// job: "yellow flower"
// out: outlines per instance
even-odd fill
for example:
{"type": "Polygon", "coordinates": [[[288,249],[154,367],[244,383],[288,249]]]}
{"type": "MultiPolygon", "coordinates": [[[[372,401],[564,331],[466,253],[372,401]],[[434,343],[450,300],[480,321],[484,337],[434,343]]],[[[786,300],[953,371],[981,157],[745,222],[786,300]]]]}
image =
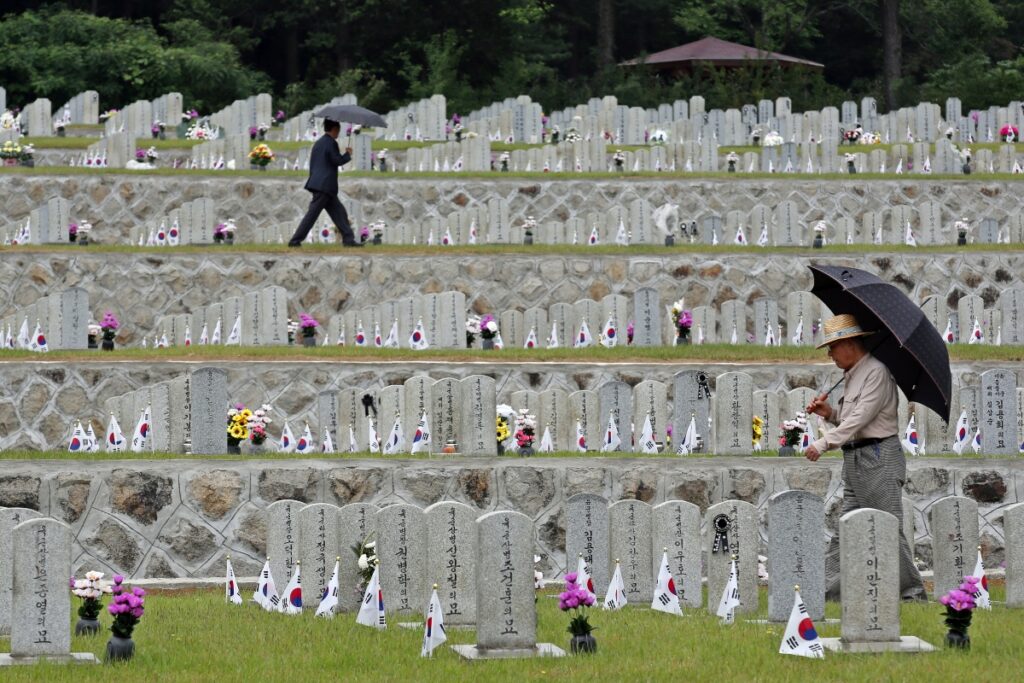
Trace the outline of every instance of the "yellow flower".
{"type": "Polygon", "coordinates": [[[246,429],[239,425],[233,425],[229,431],[230,436],[235,439],[242,440],[247,437],[246,429]]]}
{"type": "Polygon", "coordinates": [[[252,416],[253,413],[250,409],[246,408],[239,413],[239,415],[244,421],[248,421],[252,416]]]}

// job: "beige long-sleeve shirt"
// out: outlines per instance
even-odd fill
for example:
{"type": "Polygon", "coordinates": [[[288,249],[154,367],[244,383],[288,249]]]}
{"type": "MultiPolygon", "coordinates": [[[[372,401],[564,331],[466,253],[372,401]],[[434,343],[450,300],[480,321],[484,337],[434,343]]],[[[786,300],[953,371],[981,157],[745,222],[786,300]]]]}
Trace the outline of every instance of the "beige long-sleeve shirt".
{"type": "Polygon", "coordinates": [[[844,393],[828,421],[836,427],[827,431],[812,445],[821,453],[839,447],[848,442],[869,438],[882,438],[897,434],[898,426],[898,398],[896,382],[887,367],[871,355],[867,354],[844,374],[844,393]]]}

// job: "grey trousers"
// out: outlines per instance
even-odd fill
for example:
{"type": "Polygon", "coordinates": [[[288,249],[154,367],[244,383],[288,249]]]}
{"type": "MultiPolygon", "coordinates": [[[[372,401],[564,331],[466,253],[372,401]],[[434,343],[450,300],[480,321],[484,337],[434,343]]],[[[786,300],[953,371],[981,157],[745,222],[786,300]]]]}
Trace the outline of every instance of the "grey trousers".
{"type": "MultiPolygon", "coordinates": [[[[841,514],[864,508],[874,508],[894,515],[899,521],[900,569],[900,591],[902,597],[925,596],[922,578],[914,563],[912,550],[903,532],[902,490],[906,477],[906,459],[897,436],[892,436],[877,444],[844,452],[842,474],[844,493],[841,514]]],[[[830,600],[838,600],[840,596],[840,566],[839,537],[837,532],[831,539],[826,555],[826,597],[830,600]]]]}

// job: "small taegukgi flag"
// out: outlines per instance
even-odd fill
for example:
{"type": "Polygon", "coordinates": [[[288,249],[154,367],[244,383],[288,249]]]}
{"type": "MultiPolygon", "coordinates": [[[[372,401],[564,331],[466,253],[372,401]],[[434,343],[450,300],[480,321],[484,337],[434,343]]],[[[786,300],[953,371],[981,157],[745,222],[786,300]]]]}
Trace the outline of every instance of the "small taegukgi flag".
{"type": "Polygon", "coordinates": [[[400,348],[398,336],[398,320],[395,318],[387,337],[383,344],[383,348],[400,348]]]}
{"type": "Polygon", "coordinates": [[[38,320],[30,342],[30,350],[43,353],[48,352],[48,346],[46,338],[42,331],[40,322],[38,320]]]}
{"type": "Polygon", "coordinates": [[[451,233],[450,228],[446,228],[443,236],[441,242],[442,246],[454,246],[454,241],[451,233]]]}
{"type": "Polygon", "coordinates": [[[241,328],[241,314],[238,314],[226,341],[225,340],[225,345],[240,345],[241,340],[240,336],[241,328]]]}
{"type": "Polygon", "coordinates": [[[353,453],[357,452],[357,448],[354,429],[351,425],[349,428],[349,452],[353,453]]]}
{"type": "Polygon", "coordinates": [[[475,219],[473,219],[470,226],[469,231],[468,244],[473,245],[477,244],[478,228],[475,219]]]}
{"type": "Polygon", "coordinates": [[[221,330],[222,322],[219,317],[215,326],[213,334],[210,341],[210,345],[217,345],[221,344],[221,330]]]}
{"type": "Polygon", "coordinates": [[[578,420],[576,426],[576,448],[577,452],[586,452],[587,450],[586,436],[581,421],[578,420]]]}
{"type": "Polygon", "coordinates": [[[559,343],[557,331],[557,324],[553,322],[552,327],[551,334],[548,340],[547,348],[550,349],[559,347],[559,343]]]}
{"type": "Polygon", "coordinates": [[[980,546],[979,545],[975,569],[971,575],[979,580],[976,585],[976,590],[973,596],[975,600],[977,607],[990,610],[992,609],[987,579],[984,569],[980,546]]]}
{"type": "Polygon", "coordinates": [[[85,441],[87,446],[86,451],[89,452],[99,452],[100,448],[95,434],[91,420],[89,420],[85,432],[85,441]]]}
{"type": "Polygon", "coordinates": [[[593,338],[585,319],[581,323],[574,346],[576,348],[585,348],[591,346],[593,343],[593,338]]]}
{"type": "Polygon", "coordinates": [[[340,557],[336,557],[336,562],[332,576],[327,585],[318,607],[314,616],[322,616],[328,618],[333,618],[338,604],[339,581],[340,565],[340,557]]]}
{"type": "Polygon", "coordinates": [[[280,610],[286,614],[300,614],[302,610],[303,600],[301,578],[301,563],[297,561],[295,565],[295,569],[292,577],[285,589],[280,604],[280,610]]]}
{"type": "Polygon", "coordinates": [[[412,439],[411,449],[411,453],[429,452],[431,445],[431,434],[426,411],[422,415],[412,439]]]}
{"type": "Polygon", "coordinates": [[[795,587],[794,603],[778,653],[813,658],[824,658],[824,649],[820,642],[815,628],[800,594],[799,587],[795,587]]]}
{"type": "Polygon", "coordinates": [[[657,444],[654,437],[654,432],[650,413],[648,412],[645,417],[640,440],[641,452],[650,454],[657,453],[657,444]]]}
{"type": "Polygon", "coordinates": [[[730,625],[734,622],[735,613],[735,609],[740,603],[740,598],[738,585],[737,562],[734,555],[730,565],[730,573],[729,578],[720,600],[716,613],[721,619],[723,624],[730,625]]]}
{"type": "Polygon", "coordinates": [[[377,565],[367,585],[359,611],[357,615],[356,624],[382,629],[386,629],[386,620],[384,604],[384,599],[379,577],[379,565],[377,565]]]}
{"type": "Polygon", "coordinates": [[[659,570],[653,599],[651,605],[651,609],[682,616],[679,598],[669,566],[666,548],[663,552],[663,556],[659,570]]]}
{"type": "Polygon", "coordinates": [[[134,432],[131,447],[132,452],[142,452],[147,446],[150,429],[151,417],[151,407],[147,406],[142,412],[134,432]]]}
{"type": "Polygon", "coordinates": [[[332,238],[331,225],[324,224],[320,226],[319,237],[321,243],[327,244],[332,242],[332,238]]]}
{"type": "Polygon", "coordinates": [[[973,451],[977,454],[981,452],[982,440],[980,430],[980,426],[976,431],[973,439],[971,444],[973,451]]]}
{"type": "Polygon", "coordinates": [[[400,452],[404,444],[402,432],[401,414],[397,414],[391,431],[383,447],[383,453],[386,455],[392,455],[400,452]]]}
{"type": "Polygon", "coordinates": [[[126,441],[118,422],[113,413],[111,413],[106,433],[105,443],[107,452],[121,452],[125,450],[126,446],[126,441]]]}
{"type": "Polygon", "coordinates": [[[597,226],[595,225],[592,229],[588,239],[588,245],[595,246],[599,244],[599,235],[597,226]]]}
{"type": "Polygon", "coordinates": [[[368,417],[368,447],[370,452],[375,453],[380,453],[380,444],[378,436],[372,417],[368,417]]]}
{"type": "Polygon", "coordinates": [[[295,451],[296,445],[294,436],[287,421],[286,420],[283,426],[279,447],[279,451],[285,453],[290,453],[295,451]]]}
{"type": "Polygon", "coordinates": [[[226,558],[226,564],[225,601],[237,605],[243,605],[243,599],[241,596],[232,565],[229,557],[226,558]]]}
{"type": "Polygon", "coordinates": [[[613,316],[609,316],[602,332],[600,343],[607,348],[611,348],[617,346],[617,326],[613,316]]]}
{"type": "Polygon", "coordinates": [[[296,443],[295,452],[300,453],[307,453],[313,450],[313,438],[308,423],[307,423],[302,434],[296,443]]]}
{"type": "Polygon", "coordinates": [[[267,611],[277,611],[280,600],[271,571],[269,559],[267,559],[260,574],[257,588],[253,595],[253,600],[267,611]]]}
{"type": "Polygon", "coordinates": [[[192,339],[190,326],[186,325],[184,336],[184,346],[189,347],[192,343],[192,339]]]}
{"type": "Polygon", "coordinates": [[[747,245],[747,240],[745,234],[743,230],[742,224],[737,226],[737,231],[733,242],[737,245],[743,246],[747,245]]]}
{"type": "Polygon", "coordinates": [[[357,325],[355,335],[355,345],[361,347],[366,345],[366,338],[364,329],[361,320],[357,321],[357,325]]]}
{"type": "Polygon", "coordinates": [[[204,322],[198,342],[199,345],[209,345],[208,325],[204,322]]]}
{"type": "Polygon", "coordinates": [[[167,242],[169,246],[179,246],[180,228],[177,218],[173,223],[167,234],[167,242]]]}
{"type": "Polygon", "coordinates": [[[380,328],[379,322],[374,324],[374,346],[377,348],[383,348],[383,340],[380,328]]]}
{"type": "Polygon", "coordinates": [[[963,449],[969,439],[969,423],[967,411],[963,410],[958,420],[952,446],[954,452],[958,455],[962,454],[963,449]]]}
{"type": "Polygon", "coordinates": [[[800,345],[803,341],[803,319],[800,315],[798,322],[798,324],[794,333],[791,340],[794,345],[800,345]]]}
{"type": "Polygon", "coordinates": [[[29,334],[28,323],[28,318],[24,317],[16,341],[18,349],[29,349],[31,344],[31,338],[29,334]]]}
{"type": "Polygon", "coordinates": [[[77,421],[72,431],[68,447],[68,452],[87,452],[87,445],[85,442],[85,435],[80,421],[77,421]]]}
{"type": "Polygon", "coordinates": [[[955,342],[955,336],[952,327],[952,320],[951,318],[947,321],[947,325],[943,334],[943,338],[946,343],[950,344],[955,342]]]}
{"type": "Polygon", "coordinates": [[[437,587],[435,583],[430,599],[425,617],[425,626],[423,642],[421,650],[421,657],[431,657],[434,649],[447,641],[446,635],[443,612],[437,593],[437,587]]]}
{"type": "Polygon", "coordinates": [[[157,231],[156,236],[156,246],[166,246],[167,242],[167,232],[165,224],[161,222],[161,224],[157,231]]]}
{"type": "Polygon", "coordinates": [[[329,428],[325,427],[324,430],[324,435],[322,441],[321,452],[327,454],[335,453],[335,449],[329,428]]]}
{"type": "Polygon", "coordinates": [[[676,454],[684,455],[688,455],[693,452],[694,448],[696,447],[697,435],[695,417],[692,413],[691,419],[683,439],[681,440],[676,454]]]}
{"type": "Polygon", "coordinates": [[[766,326],[765,341],[765,346],[776,346],[776,341],[775,332],[770,322],[766,326]]]}
{"type": "Polygon", "coordinates": [[[414,350],[424,350],[430,347],[426,337],[422,318],[420,318],[410,336],[409,343],[410,348],[414,350]]]}
{"type": "Polygon", "coordinates": [[[614,571],[610,581],[602,607],[606,610],[618,610],[625,606],[628,602],[625,592],[625,587],[621,571],[620,562],[616,560],[614,571]]]}
{"type": "Polygon", "coordinates": [[[581,552],[578,557],[577,572],[577,585],[583,588],[592,596],[596,598],[594,591],[594,585],[592,577],[588,569],[587,564],[581,552]]]}
{"type": "Polygon", "coordinates": [[[554,452],[554,445],[550,430],[550,425],[546,425],[538,448],[538,452],[554,452]]]}
{"type": "Polygon", "coordinates": [[[917,245],[915,236],[912,229],[909,221],[906,222],[905,237],[905,245],[910,246],[916,247],[917,245]]]}
{"type": "Polygon", "coordinates": [[[907,425],[902,443],[904,450],[912,456],[916,456],[918,453],[919,440],[915,422],[915,416],[911,414],[907,425]]]}
{"type": "Polygon", "coordinates": [[[601,449],[602,452],[610,452],[617,451],[621,445],[621,441],[617,424],[615,418],[614,413],[610,413],[605,435],[605,439],[601,449]]]}
{"type": "Polygon", "coordinates": [[[767,224],[764,220],[762,223],[762,228],[757,243],[759,247],[766,247],[768,244],[768,228],[767,224]]]}
{"type": "Polygon", "coordinates": [[[629,236],[622,219],[620,217],[620,220],[615,239],[616,244],[623,246],[629,246],[629,236]]]}
{"type": "Polygon", "coordinates": [[[968,344],[979,344],[984,342],[984,338],[981,325],[978,319],[974,319],[973,325],[968,344]]]}
{"type": "Polygon", "coordinates": [[[532,349],[537,347],[538,341],[535,327],[531,327],[525,342],[524,348],[528,349],[532,349]]]}

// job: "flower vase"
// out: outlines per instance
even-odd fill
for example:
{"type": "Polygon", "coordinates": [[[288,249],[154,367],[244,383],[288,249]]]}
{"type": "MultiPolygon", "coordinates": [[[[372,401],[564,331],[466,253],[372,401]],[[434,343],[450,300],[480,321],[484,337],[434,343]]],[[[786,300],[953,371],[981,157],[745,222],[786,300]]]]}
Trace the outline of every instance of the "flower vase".
{"type": "Polygon", "coordinates": [[[778,455],[780,457],[793,457],[797,454],[793,446],[785,445],[779,448],[778,455]]]}
{"type": "Polygon", "coordinates": [[[133,658],[135,647],[134,641],[130,637],[124,638],[117,636],[112,636],[107,642],[105,661],[127,661],[133,658]]]}
{"type": "Polygon", "coordinates": [[[66,132],[65,128],[61,127],[56,129],[56,136],[61,138],[66,137],[66,132]]]}
{"type": "Polygon", "coordinates": [[[234,237],[233,233],[227,233],[224,238],[224,243],[228,245],[233,245],[234,241],[234,237]]]}
{"type": "Polygon", "coordinates": [[[100,632],[100,624],[98,619],[91,619],[81,618],[76,622],[75,629],[75,636],[90,635],[95,635],[100,632]]]}
{"type": "Polygon", "coordinates": [[[519,453],[520,457],[528,457],[533,456],[535,452],[532,446],[524,446],[519,449],[519,453]]]}
{"type": "Polygon", "coordinates": [[[689,345],[690,343],[690,337],[688,333],[678,333],[675,343],[676,346],[689,345]]]}
{"type": "Polygon", "coordinates": [[[854,161],[848,161],[847,164],[847,169],[849,174],[856,174],[857,172],[854,161]]]}
{"type": "Polygon", "coordinates": [[[494,350],[494,342],[493,338],[483,338],[481,341],[481,346],[483,350],[494,350]]]}
{"type": "Polygon", "coordinates": [[[664,242],[666,247],[670,247],[674,246],[674,237],[671,235],[667,235],[665,238],[664,242]]]}
{"type": "Polygon", "coordinates": [[[316,347],[316,341],[315,332],[312,334],[304,333],[302,339],[302,345],[308,347],[316,347]]]}
{"type": "Polygon", "coordinates": [[[822,249],[824,242],[822,234],[816,234],[812,243],[812,247],[816,249],[822,249]]]}
{"type": "Polygon", "coordinates": [[[115,343],[113,339],[104,338],[101,343],[102,351],[113,351],[115,347],[115,343]]]}
{"type": "Polygon", "coordinates": [[[262,131],[258,132],[258,137],[259,141],[265,141],[266,137],[266,133],[262,131]]]}
{"type": "Polygon", "coordinates": [[[527,245],[532,245],[533,243],[533,236],[531,233],[527,233],[524,237],[524,244],[527,245]]]}
{"type": "Polygon", "coordinates": [[[505,451],[505,447],[502,442],[498,442],[497,445],[497,455],[502,456],[500,455],[504,455],[505,451]]]}
{"type": "Polygon", "coordinates": [[[69,238],[68,238],[70,243],[74,243],[77,242],[77,234],[75,233],[69,233],[69,238]]]}
{"type": "Polygon", "coordinates": [[[382,243],[382,236],[380,235],[374,235],[372,240],[372,244],[375,245],[381,245],[382,243]]]}
{"type": "Polygon", "coordinates": [[[728,163],[728,167],[727,172],[730,173],[735,173],[736,171],[736,162],[732,160],[730,160],[726,163],[728,163]]]}
{"type": "Polygon", "coordinates": [[[227,444],[227,453],[233,455],[238,455],[241,453],[240,442],[236,441],[233,444],[230,440],[227,444]]]}
{"type": "Polygon", "coordinates": [[[966,246],[967,242],[966,233],[962,232],[958,234],[957,243],[958,246],[966,246]]]}
{"type": "Polygon", "coordinates": [[[166,138],[166,134],[165,130],[161,129],[159,133],[158,139],[163,140],[167,139],[166,138]]]}
{"type": "Polygon", "coordinates": [[[89,243],[89,238],[87,234],[82,234],[78,241],[79,246],[87,246],[89,243]]]}
{"type": "Polygon", "coordinates": [[[951,648],[955,648],[967,650],[970,649],[971,641],[966,629],[960,630],[950,629],[947,633],[945,639],[946,645],[951,648]]]}
{"type": "Polygon", "coordinates": [[[596,640],[591,633],[582,635],[573,635],[570,641],[570,650],[572,654],[591,654],[596,653],[597,647],[596,640]]]}
{"type": "Polygon", "coordinates": [[[251,454],[256,455],[260,455],[264,452],[265,448],[265,442],[257,443],[250,441],[250,450],[251,454]]]}
{"type": "Polygon", "coordinates": [[[98,347],[96,335],[90,333],[87,337],[87,349],[97,349],[98,347]]]}
{"type": "Polygon", "coordinates": [[[33,168],[35,167],[35,163],[34,159],[22,159],[19,164],[23,167],[28,167],[33,168]]]}

